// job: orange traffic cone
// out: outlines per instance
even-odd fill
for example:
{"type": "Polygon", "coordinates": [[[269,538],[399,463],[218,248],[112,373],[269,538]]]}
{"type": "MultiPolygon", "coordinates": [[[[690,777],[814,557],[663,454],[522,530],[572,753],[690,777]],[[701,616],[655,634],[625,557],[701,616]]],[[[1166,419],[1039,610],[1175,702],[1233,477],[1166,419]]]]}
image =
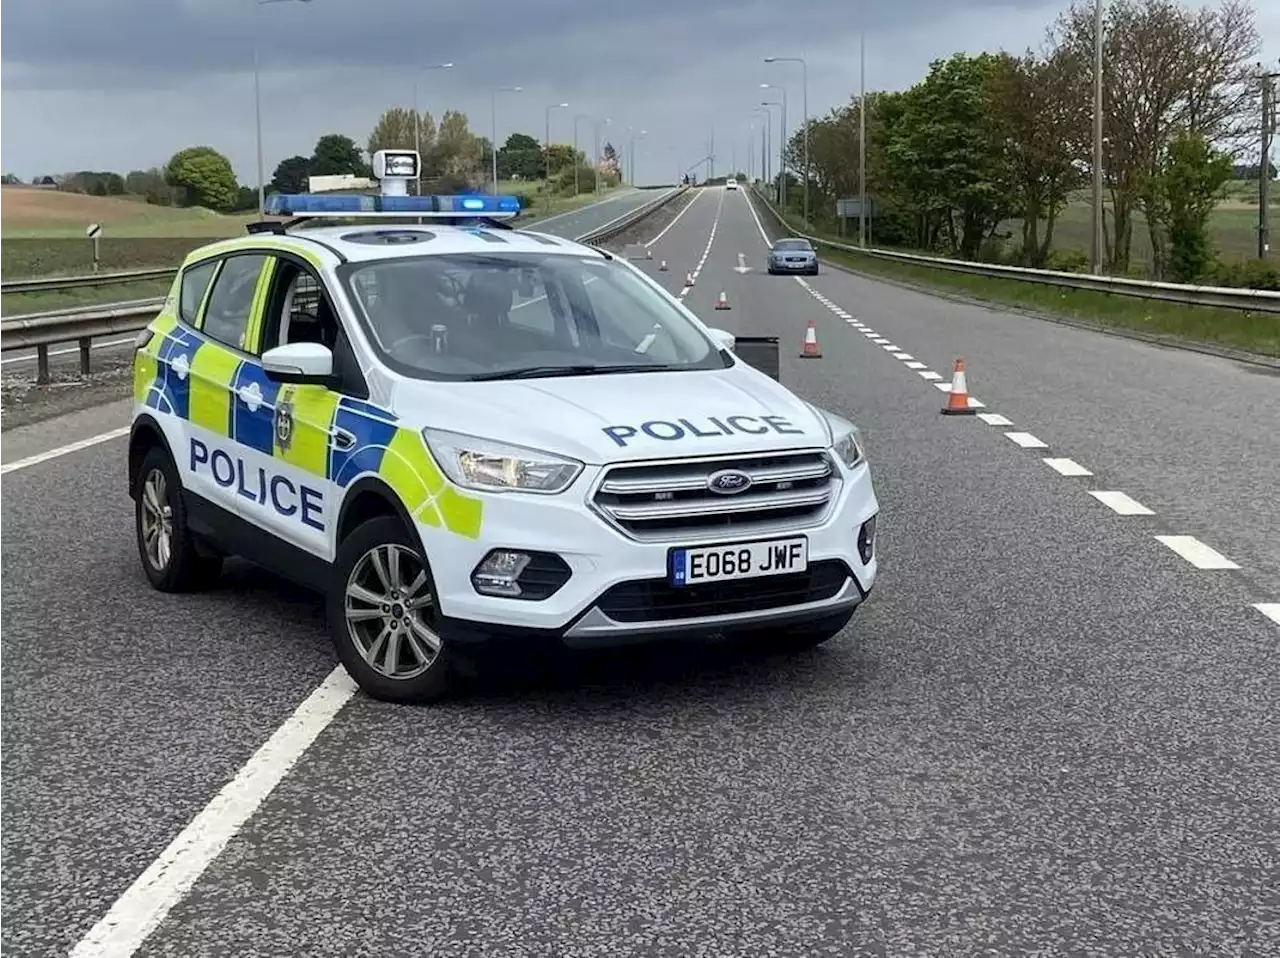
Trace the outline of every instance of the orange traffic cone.
{"type": "Polygon", "coordinates": [[[659,271],[669,271],[665,260],[662,260],[660,263],[659,271]]]}
{"type": "Polygon", "coordinates": [[[732,309],[727,299],[726,293],[722,290],[720,293],[715,305],[715,310],[725,310],[732,309]]]}
{"type": "Polygon", "coordinates": [[[947,402],[941,410],[943,415],[976,415],[976,410],[969,405],[966,381],[965,367],[963,359],[955,359],[953,379],[947,402]]]}
{"type": "Polygon", "coordinates": [[[822,358],[822,352],[817,340],[816,329],[816,323],[809,319],[802,348],[799,358],[822,358]]]}
{"type": "Polygon", "coordinates": [[[686,278],[685,285],[690,287],[694,286],[694,278],[692,273],[687,273],[686,278]]]}

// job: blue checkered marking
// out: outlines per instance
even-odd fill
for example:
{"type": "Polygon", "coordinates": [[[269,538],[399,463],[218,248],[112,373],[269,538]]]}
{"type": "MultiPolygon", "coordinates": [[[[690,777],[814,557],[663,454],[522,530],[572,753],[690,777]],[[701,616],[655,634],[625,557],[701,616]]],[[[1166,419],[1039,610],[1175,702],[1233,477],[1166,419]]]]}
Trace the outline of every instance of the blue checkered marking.
{"type": "Polygon", "coordinates": [[[271,457],[274,452],[274,412],[281,385],[269,379],[261,366],[256,363],[243,361],[238,368],[233,382],[231,439],[271,457]],[[262,396],[262,403],[253,413],[239,395],[240,388],[256,384],[262,396]]]}
{"type": "Polygon", "coordinates": [[[363,401],[344,397],[340,401],[334,417],[334,430],[343,429],[357,437],[351,450],[341,450],[331,444],[328,475],[331,482],[344,487],[364,473],[378,473],[385,450],[398,429],[397,417],[389,411],[363,401]]]}

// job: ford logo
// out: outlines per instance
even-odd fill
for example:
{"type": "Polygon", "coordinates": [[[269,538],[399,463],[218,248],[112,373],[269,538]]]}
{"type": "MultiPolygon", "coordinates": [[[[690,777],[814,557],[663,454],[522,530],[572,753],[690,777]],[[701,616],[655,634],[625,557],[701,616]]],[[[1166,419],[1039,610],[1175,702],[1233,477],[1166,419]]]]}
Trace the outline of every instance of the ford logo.
{"type": "Polygon", "coordinates": [[[723,470],[708,476],[707,487],[712,492],[725,495],[737,494],[746,490],[752,485],[752,478],[746,473],[735,470],[723,470]]]}

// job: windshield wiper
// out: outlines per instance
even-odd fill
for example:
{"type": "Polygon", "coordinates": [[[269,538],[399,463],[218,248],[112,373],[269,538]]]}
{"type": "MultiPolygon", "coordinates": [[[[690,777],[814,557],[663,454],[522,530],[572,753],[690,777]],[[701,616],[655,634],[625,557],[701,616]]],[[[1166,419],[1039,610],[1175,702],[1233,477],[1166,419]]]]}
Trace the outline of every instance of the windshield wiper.
{"type": "Polygon", "coordinates": [[[567,365],[547,365],[518,368],[484,373],[469,377],[469,381],[490,381],[512,379],[545,378],[560,376],[600,375],[633,372],[648,372],[668,370],[673,367],[656,364],[632,364],[606,365],[571,364],[567,365]]]}

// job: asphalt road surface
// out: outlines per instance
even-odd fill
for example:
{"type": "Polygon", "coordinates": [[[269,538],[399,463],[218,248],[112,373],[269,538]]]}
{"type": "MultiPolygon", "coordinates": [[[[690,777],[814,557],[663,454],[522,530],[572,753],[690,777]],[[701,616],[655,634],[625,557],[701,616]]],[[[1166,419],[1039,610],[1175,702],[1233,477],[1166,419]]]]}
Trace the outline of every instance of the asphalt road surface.
{"type": "Polygon", "coordinates": [[[781,337],[783,382],[862,427],[881,503],[879,583],[844,635],[809,654],[753,658],[723,647],[662,647],[532,662],[491,677],[472,697],[429,709],[390,706],[340,692],[317,598],[239,564],[219,588],[200,596],[164,597],[146,587],[134,548],[121,437],[24,464],[27,458],[126,424],[126,402],[5,434],[3,518],[3,950],[10,955],[66,955],[182,835],[213,862],[184,887],[177,866],[150,887],[173,907],[134,951],[139,956],[409,955],[632,956],[1274,955],[1280,952],[1280,748],[1280,624],[1254,605],[1280,602],[1280,499],[1275,494],[1274,381],[1238,365],[949,302],[831,270],[804,281],[763,275],[764,242],[744,194],[706,189],[653,244],[649,268],[675,291],[695,271],[684,301],[713,326],[781,337]],[[939,416],[945,396],[922,372],[948,378],[956,355],[967,359],[970,390],[994,421],[939,416]],[[1122,514],[1091,493],[1123,493],[1152,514],[1122,514]],[[803,329],[815,321],[823,358],[798,359],[803,329]],[[1201,569],[1207,547],[1240,568],[1201,569]],[[238,813],[248,820],[219,847],[238,813]],[[722,288],[732,309],[712,309],[722,288]]]}

